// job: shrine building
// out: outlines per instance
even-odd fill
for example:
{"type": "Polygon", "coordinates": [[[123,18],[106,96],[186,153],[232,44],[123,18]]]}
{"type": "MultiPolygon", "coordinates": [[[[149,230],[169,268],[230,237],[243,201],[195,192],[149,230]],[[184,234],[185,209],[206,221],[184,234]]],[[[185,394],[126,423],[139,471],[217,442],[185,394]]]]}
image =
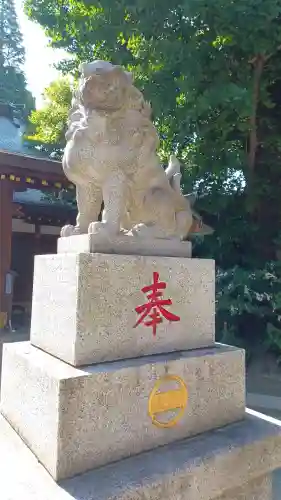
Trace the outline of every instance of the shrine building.
{"type": "Polygon", "coordinates": [[[74,196],[75,190],[64,175],[60,162],[50,160],[45,157],[37,149],[32,149],[32,155],[23,143],[21,126],[13,117],[12,108],[6,104],[0,104],[0,328],[4,327],[12,310],[21,310],[28,324],[30,315],[32,295],[34,256],[40,254],[56,253],[56,246],[61,227],[66,224],[75,222],[76,206],[71,202],[66,202],[60,194],[72,191],[74,196]]]}

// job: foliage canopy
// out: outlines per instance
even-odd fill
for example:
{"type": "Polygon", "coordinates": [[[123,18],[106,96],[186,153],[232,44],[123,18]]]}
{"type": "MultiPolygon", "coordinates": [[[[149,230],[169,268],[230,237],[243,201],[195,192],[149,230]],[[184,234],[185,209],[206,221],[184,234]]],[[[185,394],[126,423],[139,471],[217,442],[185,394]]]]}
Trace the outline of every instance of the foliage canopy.
{"type": "Polygon", "coordinates": [[[134,73],[138,85],[152,103],[154,118],[162,140],[160,153],[164,158],[172,151],[180,156],[185,165],[184,182],[186,189],[195,186],[201,196],[200,201],[201,207],[215,227],[215,236],[197,245],[198,255],[215,257],[218,265],[218,316],[220,328],[244,336],[247,329],[258,328],[257,337],[265,344],[274,335],[271,345],[280,345],[280,306],[276,301],[281,289],[278,259],[281,240],[281,47],[281,0],[120,0],[116,3],[109,0],[25,0],[27,14],[43,26],[54,47],[62,47],[73,56],[73,60],[62,62],[61,68],[76,74],[79,62],[95,58],[104,58],[125,66],[134,73]],[[260,286],[269,287],[266,306],[259,300],[260,286]],[[275,279],[266,279],[269,272],[275,279]]]}

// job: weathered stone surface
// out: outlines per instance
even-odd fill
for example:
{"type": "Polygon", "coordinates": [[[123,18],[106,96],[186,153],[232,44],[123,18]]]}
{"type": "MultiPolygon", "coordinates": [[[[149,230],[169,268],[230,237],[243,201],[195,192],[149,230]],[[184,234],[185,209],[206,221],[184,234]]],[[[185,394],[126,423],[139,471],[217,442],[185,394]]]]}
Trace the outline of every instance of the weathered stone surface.
{"type": "MultiPolygon", "coordinates": [[[[236,421],[244,417],[244,351],[220,345],[214,348],[140,358],[89,366],[77,369],[33,347],[27,342],[5,346],[2,373],[1,402],[2,412],[54,478],[59,479],[150,449],[236,421]],[[187,387],[188,395],[187,407],[177,425],[168,429],[155,426],[148,413],[149,397],[157,381],[168,374],[181,377],[187,387]]],[[[160,415],[161,420],[174,416],[174,412],[160,415]]],[[[170,385],[164,385],[161,391],[173,389],[170,385]]]]}
{"type": "Polygon", "coordinates": [[[191,257],[192,249],[192,244],[188,241],[181,241],[169,239],[148,239],[123,235],[109,237],[105,234],[84,234],[79,235],[64,237],[58,239],[58,253],[98,253],[113,254],[130,255],[153,256],[178,257],[191,257]]]}
{"type": "Polygon", "coordinates": [[[272,500],[272,475],[266,475],[258,478],[230,491],[217,498],[216,500],[272,500]]]}
{"type": "MultiPolygon", "coordinates": [[[[281,422],[273,420],[273,424],[265,421],[266,417],[256,414],[248,416],[242,423],[233,424],[222,429],[153,450],[89,472],[56,484],[15,432],[4,419],[0,417],[0,453],[1,465],[0,470],[1,500],[138,500],[143,497],[149,500],[231,500],[271,500],[265,494],[270,485],[270,480],[258,478],[269,474],[275,469],[281,466],[281,422]],[[245,497],[240,492],[251,489],[249,496],[245,497]],[[239,496],[233,497],[233,492],[240,487],[239,496]],[[260,482],[263,495],[256,490],[260,482]]],[[[280,499],[278,494],[273,500],[280,499]]]]}
{"type": "Polygon", "coordinates": [[[35,264],[31,335],[32,344],[69,363],[77,366],[99,362],[209,346],[214,345],[215,321],[215,276],[214,261],[201,259],[186,259],[167,257],[159,257],[94,254],[61,254],[36,257],[35,264]],[[157,325],[157,334],[153,335],[152,328],[141,324],[134,328],[139,317],[134,308],[148,302],[147,296],[140,290],[145,286],[153,284],[153,272],[159,272],[159,280],[168,284],[163,293],[163,298],[172,300],[172,305],[166,306],[167,310],[180,317],[180,321],[170,322],[163,318],[163,322],[157,325]]]}

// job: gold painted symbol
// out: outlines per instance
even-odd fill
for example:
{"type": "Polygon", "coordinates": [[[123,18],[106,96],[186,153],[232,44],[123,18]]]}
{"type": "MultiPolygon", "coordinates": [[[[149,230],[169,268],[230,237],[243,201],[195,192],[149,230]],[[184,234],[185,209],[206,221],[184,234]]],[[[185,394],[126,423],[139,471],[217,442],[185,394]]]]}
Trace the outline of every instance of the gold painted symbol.
{"type": "Polygon", "coordinates": [[[180,377],[173,375],[167,375],[157,381],[149,397],[148,412],[152,420],[152,423],[158,427],[167,428],[175,426],[182,416],[187,405],[188,393],[185,383],[180,377]],[[172,385],[176,388],[171,389],[164,389],[172,385]]]}

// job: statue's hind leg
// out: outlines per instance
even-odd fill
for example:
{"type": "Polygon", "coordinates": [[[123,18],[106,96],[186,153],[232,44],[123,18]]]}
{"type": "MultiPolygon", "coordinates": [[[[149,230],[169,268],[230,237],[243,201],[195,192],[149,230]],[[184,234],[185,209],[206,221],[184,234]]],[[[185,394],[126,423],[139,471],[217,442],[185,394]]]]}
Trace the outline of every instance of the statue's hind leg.
{"type": "Polygon", "coordinates": [[[159,238],[169,239],[174,237],[176,233],[176,225],[175,212],[172,198],[166,190],[161,188],[155,187],[148,190],[143,198],[143,202],[140,210],[139,217],[140,223],[135,225],[132,230],[133,235],[152,239],[159,238]]]}
{"type": "Polygon", "coordinates": [[[61,236],[66,236],[78,234],[88,234],[88,229],[91,223],[97,222],[101,211],[102,199],[102,192],[100,188],[94,184],[84,184],[76,187],[76,194],[78,213],[76,222],[76,226],[69,225],[64,227],[61,232],[61,236]]]}

